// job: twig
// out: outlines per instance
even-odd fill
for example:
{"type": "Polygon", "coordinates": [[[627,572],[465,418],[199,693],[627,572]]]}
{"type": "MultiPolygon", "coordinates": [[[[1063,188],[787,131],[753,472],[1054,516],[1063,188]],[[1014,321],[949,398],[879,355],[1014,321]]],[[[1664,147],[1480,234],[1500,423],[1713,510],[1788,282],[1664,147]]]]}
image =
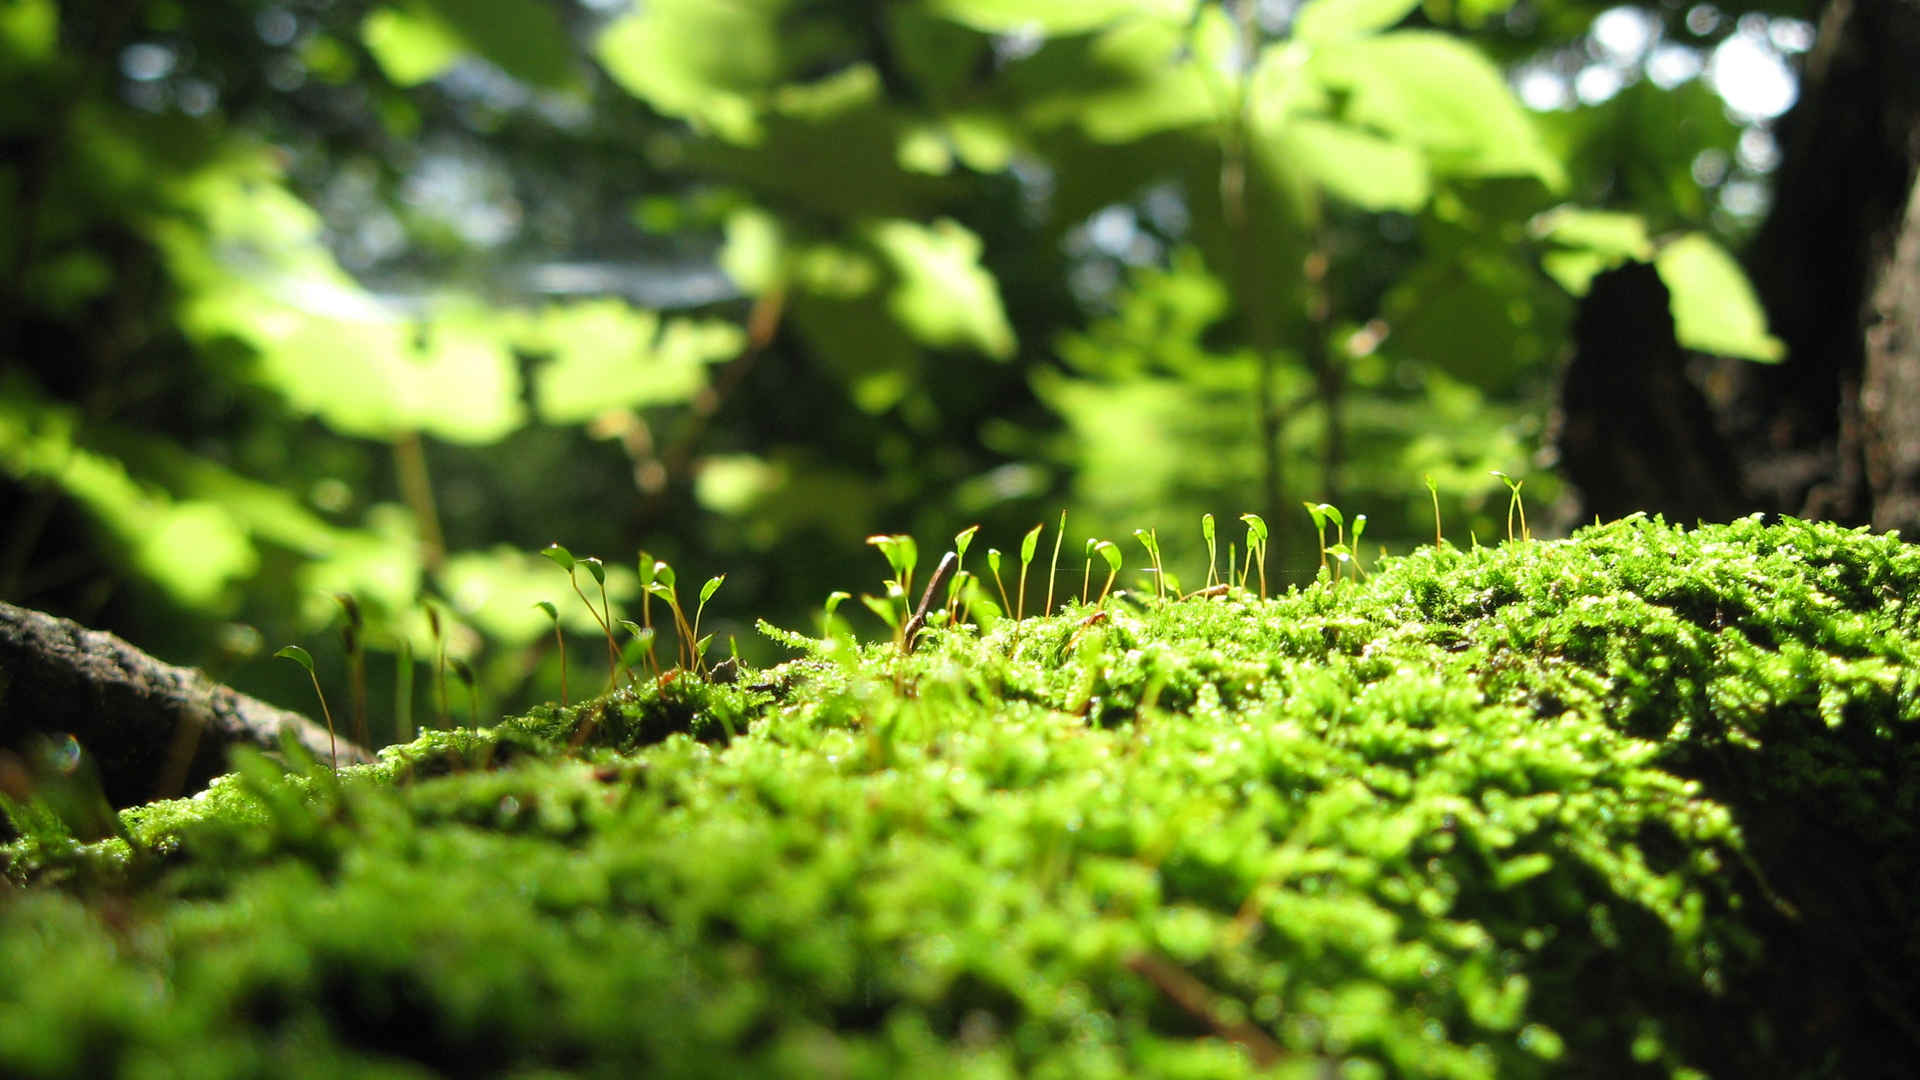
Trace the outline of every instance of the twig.
{"type": "Polygon", "coordinates": [[[909,653],[913,650],[918,635],[923,628],[932,602],[943,580],[958,560],[957,555],[949,549],[944,555],[931,577],[916,610],[905,626],[902,637],[902,653],[909,653]]]}

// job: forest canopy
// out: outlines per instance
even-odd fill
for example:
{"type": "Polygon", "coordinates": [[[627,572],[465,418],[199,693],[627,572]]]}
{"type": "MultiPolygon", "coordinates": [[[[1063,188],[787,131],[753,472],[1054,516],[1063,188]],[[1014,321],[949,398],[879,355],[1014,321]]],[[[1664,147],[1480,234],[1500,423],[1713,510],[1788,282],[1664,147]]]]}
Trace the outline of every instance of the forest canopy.
{"type": "Polygon", "coordinates": [[[353,598],[378,654],[454,653],[502,705],[556,696],[550,600],[583,649],[598,628],[541,549],[553,542],[605,559],[607,593],[637,599],[641,550],[699,581],[726,573],[709,615],[716,653],[751,645],[751,615],[801,626],[831,590],[872,588],[881,571],[867,535],[918,534],[929,547],[973,524],[1001,547],[1066,509],[1069,547],[1155,525],[1173,563],[1200,550],[1200,515],[1264,514],[1279,578],[1301,580],[1318,566],[1304,499],[1370,515],[1368,556],[1431,536],[1436,508],[1457,537],[1499,538],[1514,476],[1544,525],[1559,493],[1546,435],[1576,307],[1596,274],[1627,259],[1651,262],[1668,290],[1682,347],[1768,364],[1784,354],[1735,256],[1764,214],[1796,57],[1813,45],[1809,3],[1615,5],[1571,0],[847,0],[645,0],[135,0],[0,0],[0,514],[0,598],[110,627],[162,654],[296,705],[303,674],[269,659],[275,645],[304,639],[338,679],[340,649],[320,644],[353,598]]]}

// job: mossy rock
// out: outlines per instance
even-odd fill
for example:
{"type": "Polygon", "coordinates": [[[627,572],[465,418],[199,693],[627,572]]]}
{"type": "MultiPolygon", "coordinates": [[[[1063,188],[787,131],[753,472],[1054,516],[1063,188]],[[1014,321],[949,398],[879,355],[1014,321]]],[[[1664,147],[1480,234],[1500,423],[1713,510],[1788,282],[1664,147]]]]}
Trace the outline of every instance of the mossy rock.
{"type": "Polygon", "coordinates": [[[438,733],[338,777],[249,757],[201,797],[124,812],[133,842],[73,843],[29,807],[0,892],[0,1075],[482,1075],[972,1077],[1883,1075],[1920,1059],[1919,847],[1912,832],[1920,793],[1920,553],[1893,538],[1798,521],[1677,529],[1636,517],[1558,541],[1416,552],[1359,581],[1327,580],[1277,599],[1123,597],[977,633],[932,629],[906,659],[887,644],[840,650],[784,634],[813,655],[718,686],[681,676],[575,710],[545,709],[487,732],[438,733]]]}

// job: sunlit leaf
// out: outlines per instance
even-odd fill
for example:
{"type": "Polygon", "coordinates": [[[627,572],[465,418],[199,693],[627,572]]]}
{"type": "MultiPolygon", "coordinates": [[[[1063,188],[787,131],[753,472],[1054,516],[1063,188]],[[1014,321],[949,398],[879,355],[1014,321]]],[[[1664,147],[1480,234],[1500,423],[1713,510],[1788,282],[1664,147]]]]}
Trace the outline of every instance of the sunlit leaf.
{"type": "Polygon", "coordinates": [[[296,645],[286,645],[274,653],[275,658],[282,658],[291,660],[297,663],[311,675],[315,672],[314,662],[309,652],[300,646],[296,645]]]}
{"type": "Polygon", "coordinates": [[[1420,0],[1313,0],[1301,8],[1293,23],[1292,32],[1294,37],[1305,42],[1320,44],[1386,29],[1400,22],[1415,8],[1419,6],[1420,0]]]}
{"type": "Polygon", "coordinates": [[[1034,31],[1050,34],[1080,33],[1127,18],[1154,18],[1178,24],[1189,18],[1197,0],[929,0],[927,10],[986,32],[999,33],[1034,31]]]}
{"type": "Polygon", "coordinates": [[[525,349],[550,356],[532,375],[540,419],[551,424],[581,423],[612,409],[685,402],[707,385],[707,367],[737,355],[747,341],[741,328],[721,320],[663,319],[618,300],[598,300],[547,308],[520,339],[525,349]]]}
{"type": "Polygon", "coordinates": [[[710,579],[703,585],[699,595],[699,604],[703,605],[718,591],[725,579],[725,575],[721,574],[710,579]]]}
{"type": "Polygon", "coordinates": [[[1785,356],[1785,344],[1768,332],[1766,316],[1744,272],[1730,254],[1704,234],[1692,233],[1664,246],[1654,262],[1671,295],[1676,337],[1683,346],[1704,352],[1768,363],[1780,362],[1785,356]]]}
{"type": "Polygon", "coordinates": [[[391,6],[381,6],[368,13],[360,27],[362,41],[391,81],[400,86],[413,86],[436,78],[457,62],[467,49],[460,35],[440,19],[417,10],[391,6]]]}
{"type": "Polygon", "coordinates": [[[1258,149],[1271,170],[1296,169],[1330,194],[1365,210],[1415,212],[1427,202],[1431,189],[1427,159],[1420,150],[1406,142],[1383,138],[1358,128],[1310,116],[1294,116],[1270,133],[1264,133],[1258,149]]]}
{"type": "Polygon", "coordinates": [[[943,219],[927,226],[897,219],[875,223],[867,229],[874,245],[890,259],[898,278],[889,298],[889,310],[919,342],[941,348],[974,348],[999,360],[1011,357],[1017,342],[1001,300],[996,280],[981,264],[982,243],[979,237],[954,221],[943,219]]]}
{"type": "MultiPolygon", "coordinates": [[[[1076,127],[1098,143],[1130,143],[1154,133],[1193,127],[1220,120],[1221,101],[1207,80],[1212,77],[1193,56],[1193,46],[1183,25],[1151,19],[1122,21],[1089,40],[1074,39],[1050,45],[1011,74],[1005,86],[1026,121],[1035,128],[1076,127]]],[[[1224,13],[1210,7],[1211,14],[1224,17],[1224,13]]]]}
{"type": "Polygon", "coordinates": [[[1485,55],[1455,36],[1429,31],[1406,30],[1353,39],[1313,51],[1310,68],[1325,85],[1349,96],[1340,118],[1422,149],[1437,173],[1472,176],[1526,175],[1535,177],[1553,190],[1565,185],[1564,169],[1545,147],[1534,124],[1497,67],[1485,55]]]}
{"type": "Polygon", "coordinates": [[[569,550],[556,542],[551,544],[539,553],[564,569],[570,572],[574,569],[576,561],[569,550]]]}
{"type": "Polygon", "coordinates": [[[685,119],[734,142],[750,143],[759,139],[758,97],[784,80],[780,5],[764,3],[715,3],[710,0],[651,0],[608,26],[596,43],[595,55],[616,83],[660,112],[685,119]]]}

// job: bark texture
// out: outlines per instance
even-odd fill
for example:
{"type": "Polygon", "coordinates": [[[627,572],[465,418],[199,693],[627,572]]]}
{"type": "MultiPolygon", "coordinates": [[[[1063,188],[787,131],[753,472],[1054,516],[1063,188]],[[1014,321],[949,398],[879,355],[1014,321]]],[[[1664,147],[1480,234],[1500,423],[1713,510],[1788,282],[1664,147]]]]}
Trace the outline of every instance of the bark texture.
{"type": "MultiPolygon", "coordinates": [[[[32,610],[0,603],[0,747],[25,756],[36,737],[72,735],[93,759],[108,800],[117,808],[197,790],[227,768],[227,750],[239,744],[276,749],[283,731],[290,731],[318,761],[329,761],[329,733],[323,725],[212,682],[198,672],[159,661],[116,636],[32,610]]],[[[340,763],[372,760],[364,750],[343,739],[337,742],[340,763]]]]}
{"type": "Polygon", "coordinates": [[[1672,521],[1720,520],[1753,510],[1870,525],[1920,539],[1920,184],[1920,76],[1920,0],[1831,0],[1824,9],[1802,76],[1799,101],[1780,126],[1783,159],[1769,216],[1743,257],[1774,332],[1787,344],[1788,358],[1777,366],[1722,359],[1709,364],[1699,386],[1676,387],[1677,355],[1651,351],[1645,363],[1628,355],[1667,310],[1646,288],[1631,298],[1596,287],[1582,303],[1578,352],[1563,393],[1558,455],[1581,498],[1577,521],[1638,509],[1663,510],[1672,521]],[[1708,409],[1700,440],[1666,439],[1676,413],[1691,415],[1701,390],[1708,409]],[[1647,447],[1606,448],[1581,435],[1609,430],[1656,435],[1647,447]],[[1722,484],[1709,491],[1694,481],[1730,463],[1722,484]],[[1654,454],[1667,455],[1657,478],[1639,465],[1654,454]],[[1609,384],[1610,393],[1590,393],[1597,380],[1609,384]]]}

